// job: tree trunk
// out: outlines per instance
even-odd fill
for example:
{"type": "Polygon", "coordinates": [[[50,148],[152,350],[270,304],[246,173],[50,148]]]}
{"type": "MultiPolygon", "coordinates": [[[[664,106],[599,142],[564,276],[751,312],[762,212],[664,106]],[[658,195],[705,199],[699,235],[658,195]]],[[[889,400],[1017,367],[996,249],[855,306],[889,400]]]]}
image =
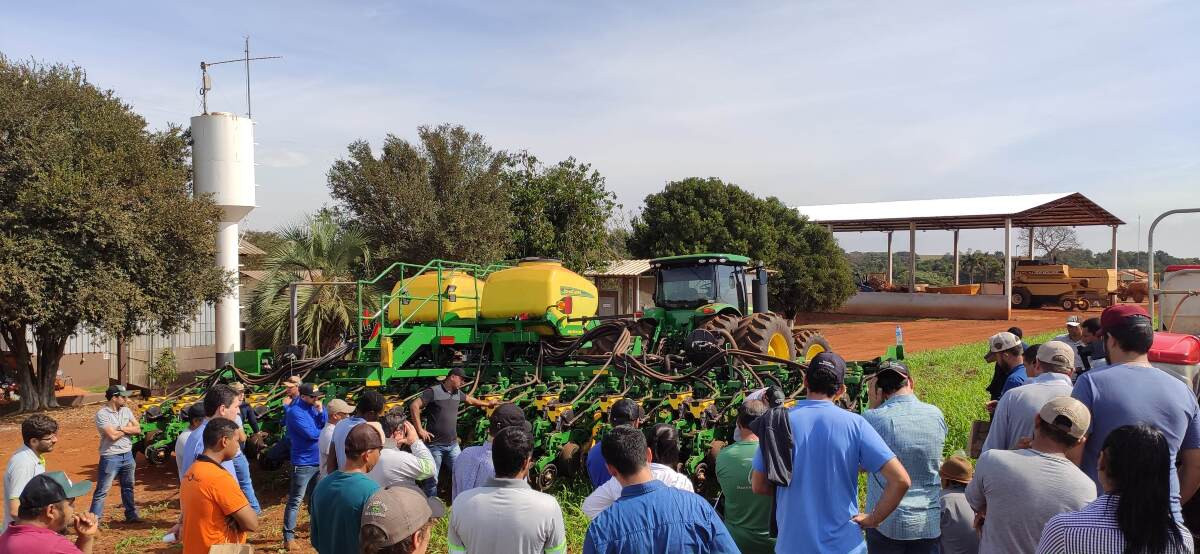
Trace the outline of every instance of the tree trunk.
{"type": "Polygon", "coordinates": [[[34,329],[34,336],[37,347],[37,371],[35,375],[35,385],[41,410],[57,407],[57,401],[55,395],[55,382],[66,341],[70,335],[70,331],[63,333],[42,326],[34,329]]]}
{"type": "Polygon", "coordinates": [[[37,363],[33,365],[29,345],[26,339],[28,326],[24,324],[13,324],[4,326],[2,331],[4,340],[10,347],[14,357],[19,382],[20,408],[21,412],[36,412],[58,406],[54,394],[54,380],[67,336],[52,340],[48,340],[35,329],[34,337],[37,348],[37,363]]]}

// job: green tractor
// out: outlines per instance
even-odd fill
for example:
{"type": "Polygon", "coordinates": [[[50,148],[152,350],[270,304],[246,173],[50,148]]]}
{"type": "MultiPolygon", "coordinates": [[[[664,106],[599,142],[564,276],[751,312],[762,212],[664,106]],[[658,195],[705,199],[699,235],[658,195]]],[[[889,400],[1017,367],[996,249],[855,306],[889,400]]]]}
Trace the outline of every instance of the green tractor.
{"type": "Polygon", "coordinates": [[[699,340],[761,354],[780,360],[806,360],[830,348],[825,339],[812,331],[794,332],[788,319],[767,310],[767,271],[762,265],[754,265],[748,257],[730,254],[702,253],[658,258],[650,261],[658,284],[654,295],[655,305],[634,316],[639,318],[639,335],[648,352],[687,352],[699,340]]]}

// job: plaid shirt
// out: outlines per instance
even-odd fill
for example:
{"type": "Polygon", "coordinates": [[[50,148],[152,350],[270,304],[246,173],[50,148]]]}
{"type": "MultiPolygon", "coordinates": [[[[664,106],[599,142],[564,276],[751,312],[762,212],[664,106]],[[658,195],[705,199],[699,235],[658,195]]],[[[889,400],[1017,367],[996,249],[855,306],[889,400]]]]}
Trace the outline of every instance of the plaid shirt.
{"type": "MultiPolygon", "coordinates": [[[[947,429],[942,412],[935,406],[919,401],[913,394],[892,396],[875,409],[867,411],[863,416],[893,451],[910,476],[912,484],[895,511],[880,524],[877,530],[886,537],[896,540],[932,539],[940,536],[940,478],[938,472],[947,429]]],[[[881,498],[886,482],[882,474],[874,473],[868,476],[867,506],[870,513],[881,498]]]]}

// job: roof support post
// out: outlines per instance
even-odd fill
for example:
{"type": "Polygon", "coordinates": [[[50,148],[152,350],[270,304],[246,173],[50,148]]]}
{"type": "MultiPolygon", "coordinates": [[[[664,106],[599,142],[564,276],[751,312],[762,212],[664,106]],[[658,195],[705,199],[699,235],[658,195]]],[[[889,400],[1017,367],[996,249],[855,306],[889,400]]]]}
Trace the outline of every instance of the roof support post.
{"type": "Polygon", "coordinates": [[[1028,231],[1027,260],[1034,260],[1034,239],[1035,227],[1028,227],[1028,231]]]}
{"type": "Polygon", "coordinates": [[[960,285],[960,265],[959,242],[959,237],[960,229],[953,229],[953,256],[954,278],[954,285],[960,285]]]}
{"type": "Polygon", "coordinates": [[[886,284],[891,285],[893,281],[893,231],[887,231],[887,250],[886,273],[886,284]]]}
{"type": "MultiPolygon", "coordinates": [[[[1118,226],[1114,225],[1112,227],[1112,266],[1115,273],[1118,286],[1120,282],[1119,261],[1117,240],[1118,234],[1118,226]]],[[[1110,304],[1115,304],[1117,294],[1113,293],[1109,295],[1110,304]]]]}
{"type": "Polygon", "coordinates": [[[1011,242],[1012,218],[1005,218],[1004,237],[1004,290],[1007,319],[1011,319],[1012,301],[1012,280],[1013,272],[1011,250],[1011,242]]]}
{"type": "Polygon", "coordinates": [[[916,292],[916,249],[915,245],[916,237],[916,222],[912,221],[909,225],[909,244],[910,248],[909,267],[909,292],[916,292]]]}

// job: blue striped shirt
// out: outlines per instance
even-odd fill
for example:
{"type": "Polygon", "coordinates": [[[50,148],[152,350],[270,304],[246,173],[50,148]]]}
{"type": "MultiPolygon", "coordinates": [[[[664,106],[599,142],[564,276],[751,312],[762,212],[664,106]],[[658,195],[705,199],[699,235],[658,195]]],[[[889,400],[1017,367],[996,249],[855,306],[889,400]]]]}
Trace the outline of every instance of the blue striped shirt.
{"type": "MultiPolygon", "coordinates": [[[[910,476],[912,484],[896,509],[877,528],[880,533],[894,540],[934,539],[940,536],[940,482],[939,469],[947,428],[942,412],[935,406],[920,401],[912,394],[891,396],[877,408],[866,412],[863,416],[895,454],[910,476]]],[[[871,512],[881,498],[887,481],[880,473],[871,473],[868,478],[867,512],[871,512]]]]}
{"type": "MultiPolygon", "coordinates": [[[[1051,518],[1043,530],[1037,548],[1037,554],[1063,554],[1076,553],[1103,554],[1125,554],[1126,542],[1116,520],[1116,512],[1120,496],[1112,495],[1105,495],[1098,498],[1079,511],[1062,513],[1051,518]]],[[[1183,525],[1179,525],[1183,542],[1182,547],[1166,551],[1166,554],[1190,554],[1194,551],[1193,539],[1189,532],[1183,525]]]]}

